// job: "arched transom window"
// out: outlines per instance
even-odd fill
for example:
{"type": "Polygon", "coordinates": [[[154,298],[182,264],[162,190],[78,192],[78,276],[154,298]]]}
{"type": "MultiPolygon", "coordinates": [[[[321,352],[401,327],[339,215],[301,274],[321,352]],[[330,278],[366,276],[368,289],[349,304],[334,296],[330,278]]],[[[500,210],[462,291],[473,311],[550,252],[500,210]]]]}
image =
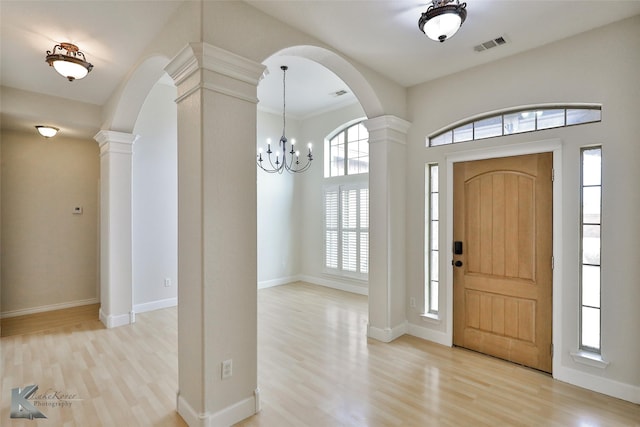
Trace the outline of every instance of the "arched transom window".
{"type": "Polygon", "coordinates": [[[591,104],[569,105],[543,105],[523,107],[485,114],[460,121],[434,133],[427,138],[427,146],[436,146],[484,139],[521,133],[539,131],[547,129],[570,126],[601,121],[601,105],[591,104]]]}

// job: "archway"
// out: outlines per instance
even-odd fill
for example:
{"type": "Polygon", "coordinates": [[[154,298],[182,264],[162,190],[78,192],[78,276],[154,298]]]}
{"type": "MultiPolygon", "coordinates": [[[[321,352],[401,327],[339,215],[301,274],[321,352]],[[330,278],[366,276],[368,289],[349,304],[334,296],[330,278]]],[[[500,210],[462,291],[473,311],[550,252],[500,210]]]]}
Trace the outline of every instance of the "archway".
{"type": "MultiPolygon", "coordinates": [[[[248,201],[255,198],[255,178],[248,163],[244,161],[232,167],[210,147],[224,146],[232,157],[246,158],[254,152],[250,130],[255,121],[256,107],[250,105],[261,69],[258,63],[204,43],[196,43],[186,46],[166,68],[178,83],[179,93],[179,136],[184,168],[179,171],[179,208],[183,218],[179,226],[179,244],[185,265],[179,263],[181,274],[179,312],[183,314],[179,328],[180,352],[180,390],[178,398],[178,412],[189,421],[206,416],[211,420],[241,417],[260,406],[257,390],[249,397],[248,389],[252,386],[256,359],[254,326],[255,310],[254,302],[257,294],[254,251],[256,238],[255,223],[255,205],[248,201]],[[231,358],[242,373],[226,384],[206,373],[215,372],[220,362],[231,358]],[[187,79],[201,70],[204,82],[187,79]],[[232,385],[233,391],[218,399],[214,397],[232,385]],[[230,134],[241,144],[226,145],[230,134]],[[205,386],[217,392],[203,396],[202,391],[205,386]],[[232,247],[220,247],[220,241],[234,242],[232,247]],[[215,328],[223,323],[226,327],[224,336],[215,328]],[[239,305],[249,308],[246,312],[232,309],[239,305]],[[231,180],[233,186],[217,185],[231,180]]],[[[393,189],[403,185],[402,167],[406,122],[391,116],[383,116],[382,103],[367,80],[356,68],[335,53],[316,47],[303,46],[279,51],[283,53],[305,55],[333,71],[356,93],[369,120],[367,126],[376,143],[375,160],[382,181],[376,180],[375,215],[385,210],[393,189]]],[[[399,233],[393,249],[386,230],[402,228],[403,220],[401,210],[376,216],[381,249],[375,255],[382,262],[381,282],[376,285],[376,324],[369,328],[369,335],[389,339],[401,332],[403,312],[398,316],[396,298],[403,299],[404,286],[401,265],[404,232],[399,233]],[[399,275],[401,280],[393,280],[393,275],[399,275]],[[389,261],[390,252],[395,259],[389,261]]],[[[103,139],[109,142],[131,132],[137,112],[145,97],[143,87],[150,87],[161,73],[158,68],[166,60],[157,58],[136,71],[114,103],[113,113],[106,122],[110,129],[103,139]],[[134,80],[158,72],[135,88],[134,80]]],[[[107,250],[107,261],[121,262],[124,272],[132,260],[107,250]]],[[[127,224],[124,220],[125,234],[116,236],[116,230],[110,229],[105,239],[127,240],[127,224]]],[[[127,215],[125,203],[116,214],[107,209],[106,218],[127,215]]],[[[393,201],[404,207],[402,197],[393,194],[393,201]]],[[[126,298],[126,287],[117,292],[117,298],[126,298]]],[[[128,236],[130,246],[131,222],[129,209],[128,236]]],[[[102,185],[108,185],[114,177],[110,174],[102,185]]]]}

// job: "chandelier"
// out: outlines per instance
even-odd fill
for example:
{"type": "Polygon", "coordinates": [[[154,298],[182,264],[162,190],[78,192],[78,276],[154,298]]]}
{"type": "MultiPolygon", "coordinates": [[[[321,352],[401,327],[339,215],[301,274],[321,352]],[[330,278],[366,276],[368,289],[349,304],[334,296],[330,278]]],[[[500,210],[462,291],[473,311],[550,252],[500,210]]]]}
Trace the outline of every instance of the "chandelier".
{"type": "Polygon", "coordinates": [[[420,30],[433,40],[443,42],[454,35],[465,21],[467,13],[466,8],[466,3],[459,4],[459,0],[432,0],[432,4],[428,8],[426,12],[423,12],[418,22],[420,30]]]}
{"type": "Polygon", "coordinates": [[[285,135],[286,123],[286,76],[287,66],[280,66],[283,73],[283,129],[282,134],[275,152],[271,149],[271,140],[267,138],[267,149],[265,158],[263,158],[263,149],[260,147],[257,157],[257,165],[263,170],[268,173],[283,173],[285,170],[291,173],[299,173],[304,172],[310,167],[313,160],[312,151],[312,144],[308,143],[308,154],[305,155],[306,159],[302,165],[300,161],[300,151],[295,149],[295,139],[291,139],[291,143],[287,146],[288,140],[285,135]],[[264,161],[268,160],[268,166],[264,161]]]}
{"type": "Polygon", "coordinates": [[[52,51],[47,51],[46,61],[49,65],[54,67],[57,72],[71,81],[84,78],[92,69],[93,65],[86,61],[84,53],[80,51],[76,45],[69,43],[61,43],[54,46],[52,51]],[[64,50],[66,54],[61,53],[64,50]]]}

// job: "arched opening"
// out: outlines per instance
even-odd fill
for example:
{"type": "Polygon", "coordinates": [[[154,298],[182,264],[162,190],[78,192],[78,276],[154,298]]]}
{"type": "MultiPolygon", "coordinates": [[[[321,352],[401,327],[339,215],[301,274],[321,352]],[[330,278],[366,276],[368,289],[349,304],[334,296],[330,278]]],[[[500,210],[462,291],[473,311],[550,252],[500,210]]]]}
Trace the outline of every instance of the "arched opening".
{"type": "MultiPolygon", "coordinates": [[[[358,116],[371,116],[370,111],[381,111],[380,103],[375,96],[371,88],[363,77],[357,73],[357,71],[346,62],[345,62],[338,57],[332,58],[333,54],[325,53],[325,57],[322,59],[332,59],[326,63],[331,64],[335,62],[339,66],[337,67],[348,75],[352,82],[351,84],[364,89],[365,97],[356,93],[356,97],[359,99],[367,99],[366,109],[365,106],[355,108],[358,116]]],[[[123,94],[119,98],[118,105],[126,110],[118,110],[117,108],[110,121],[114,127],[121,130],[130,132],[136,129],[135,127],[137,116],[135,118],[129,117],[121,111],[129,111],[129,115],[137,114],[140,108],[139,106],[144,102],[144,97],[139,94],[141,93],[128,93],[126,90],[130,84],[126,84],[123,94]],[[138,107],[132,109],[131,105],[123,101],[123,100],[127,99],[133,100],[137,103],[138,107]]],[[[179,407],[183,404],[184,410],[179,413],[189,412],[188,403],[191,396],[182,397],[186,395],[181,394],[179,397],[179,407]]],[[[324,138],[330,131],[335,129],[340,123],[333,124],[323,133],[319,133],[324,138]]],[[[242,297],[237,300],[239,301],[250,296],[247,290],[243,290],[241,295],[234,295],[234,297],[242,297]]],[[[246,104],[235,104],[242,107],[241,118],[244,113],[248,117],[246,108],[246,104]]],[[[189,349],[180,347],[180,358],[184,357],[183,351],[188,351],[189,349]]],[[[210,323],[200,323],[201,327],[210,328],[210,323]]],[[[293,194],[296,194],[297,189],[295,183],[292,187],[293,194]]],[[[322,167],[320,163],[317,169],[320,174],[322,174],[322,167]]],[[[218,311],[215,306],[208,312],[210,313],[218,311]]],[[[320,146],[322,145],[322,141],[318,141],[317,146],[319,151],[320,146]]],[[[318,50],[311,49],[312,53],[317,54],[318,50]]],[[[247,240],[248,235],[245,233],[242,237],[247,240]]],[[[308,179],[307,177],[302,177],[301,181],[304,181],[308,179]]],[[[147,88],[153,85],[147,82],[147,88]]],[[[178,301],[178,305],[182,305],[183,301],[178,301]]],[[[205,379],[201,377],[198,381],[205,381],[205,379]]],[[[248,183],[244,183],[244,188],[247,188],[248,183]]],[[[209,129],[215,132],[215,128],[213,127],[209,129]]],[[[182,312],[185,307],[180,306],[182,312]]],[[[136,80],[138,77],[137,72],[135,76],[136,80]]],[[[254,292],[257,292],[257,285],[256,287],[254,292]]],[[[181,392],[185,392],[184,391],[181,386],[181,392]]],[[[348,83],[347,87],[352,87],[348,83]]],[[[247,355],[247,359],[252,358],[247,355]]],[[[189,309],[189,305],[185,308],[189,309]]],[[[179,362],[183,364],[187,362],[179,362]]],[[[161,60],[156,63],[161,63],[161,60]]],[[[302,126],[301,127],[301,131],[303,131],[302,126]]],[[[229,210],[226,206],[225,209],[229,210]]],[[[302,184],[303,182],[298,183],[302,184]]]]}

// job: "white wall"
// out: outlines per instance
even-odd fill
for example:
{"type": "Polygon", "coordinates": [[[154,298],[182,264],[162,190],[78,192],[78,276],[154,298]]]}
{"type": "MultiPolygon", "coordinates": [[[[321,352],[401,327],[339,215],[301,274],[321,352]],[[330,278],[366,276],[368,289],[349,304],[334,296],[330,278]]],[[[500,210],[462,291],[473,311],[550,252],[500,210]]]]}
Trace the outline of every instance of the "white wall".
{"type": "MultiPolygon", "coordinates": [[[[295,279],[300,272],[300,254],[301,238],[300,203],[296,200],[295,193],[296,182],[302,179],[302,175],[295,175],[285,172],[281,174],[270,174],[258,169],[257,174],[257,207],[258,283],[259,287],[265,287],[287,283],[295,279]]],[[[266,152],[266,140],[270,137],[272,150],[276,151],[277,144],[282,134],[282,116],[259,110],[257,120],[257,149],[262,148],[266,152]]],[[[287,124],[286,135],[289,140],[294,139],[302,142],[299,121],[287,116],[287,124]]],[[[264,152],[262,158],[267,159],[264,152]]],[[[265,160],[265,168],[269,160],[265,160]]]]}
{"type": "Polygon", "coordinates": [[[133,133],[141,136],[133,146],[132,173],[132,263],[134,312],[141,312],[177,304],[177,127],[176,88],[171,85],[158,83],[151,90],[141,109],[133,133]],[[171,286],[165,287],[165,279],[170,279],[171,286]]]}
{"type": "MultiPolygon", "coordinates": [[[[640,124],[638,120],[640,85],[637,75],[640,68],[640,16],[496,62],[409,89],[409,109],[413,125],[409,132],[407,219],[407,296],[422,300],[424,287],[424,163],[436,162],[444,166],[447,155],[481,149],[556,138],[562,143],[561,184],[562,200],[554,209],[562,209],[563,216],[554,234],[562,249],[554,254],[558,266],[561,270],[560,283],[554,283],[554,313],[559,314],[554,320],[554,374],[557,378],[633,401],[640,402],[640,342],[638,333],[640,290],[639,281],[640,227],[637,217],[640,206],[640,196],[636,185],[640,180],[640,146],[638,139],[640,124]],[[579,262],[579,147],[595,144],[603,145],[602,332],[602,357],[611,364],[606,368],[591,367],[574,361],[570,353],[578,350],[579,262]],[[425,136],[447,125],[476,114],[513,106],[552,102],[602,102],[602,122],[598,123],[426,149],[425,136]]],[[[420,317],[421,308],[407,308],[408,319],[415,334],[434,337],[451,336],[450,318],[451,296],[447,287],[451,277],[450,256],[441,255],[441,322],[433,322],[420,317]]],[[[444,182],[447,171],[441,170],[440,200],[445,201],[448,196],[444,182]]],[[[443,218],[446,206],[441,202],[441,230],[447,230],[449,217],[443,218]]],[[[440,247],[451,247],[441,232],[440,247]]]]}

